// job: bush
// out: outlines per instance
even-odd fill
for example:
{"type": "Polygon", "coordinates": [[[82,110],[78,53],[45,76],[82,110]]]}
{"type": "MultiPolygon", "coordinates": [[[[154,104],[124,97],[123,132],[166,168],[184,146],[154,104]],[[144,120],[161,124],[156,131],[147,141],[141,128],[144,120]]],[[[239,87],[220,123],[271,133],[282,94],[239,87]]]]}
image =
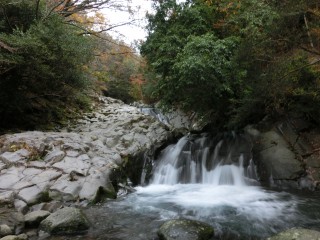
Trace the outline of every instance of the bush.
{"type": "MultiPolygon", "coordinates": [[[[77,101],[76,97],[88,84],[82,67],[91,59],[93,46],[89,37],[80,35],[75,27],[67,24],[58,16],[54,14],[44,20],[38,21],[34,19],[28,28],[20,28],[19,23],[11,33],[5,32],[0,33],[0,41],[9,44],[12,51],[2,48],[0,50],[0,62],[1,66],[0,75],[1,79],[0,84],[0,116],[1,114],[0,126],[4,127],[21,126],[32,128],[41,123],[45,124],[49,121],[57,121],[62,118],[68,109],[73,107],[77,101]]],[[[16,8],[21,7],[26,6],[23,4],[16,8]]]]}

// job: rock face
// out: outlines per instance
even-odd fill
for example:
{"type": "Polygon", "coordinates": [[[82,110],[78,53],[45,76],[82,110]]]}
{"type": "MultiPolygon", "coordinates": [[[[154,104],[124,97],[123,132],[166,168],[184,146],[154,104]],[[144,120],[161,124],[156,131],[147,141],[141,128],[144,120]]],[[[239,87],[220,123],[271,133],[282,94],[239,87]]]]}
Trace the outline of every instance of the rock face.
{"type": "Polygon", "coordinates": [[[268,240],[319,240],[320,238],[320,232],[312,230],[306,229],[296,228],[294,228],[280,233],[267,239],[268,240]]]}
{"type": "Polygon", "coordinates": [[[76,208],[67,207],[62,209],[61,209],[52,214],[44,220],[42,221],[40,225],[40,229],[51,234],[71,234],[80,232],[86,230],[90,227],[89,223],[85,216],[83,214],[81,210],[76,208]]]}
{"type": "Polygon", "coordinates": [[[184,219],[179,219],[175,220],[170,220],[164,223],[160,228],[158,232],[158,237],[159,235],[160,240],[207,240],[212,239],[214,232],[213,228],[209,225],[208,224],[197,221],[184,219]]]}
{"type": "Polygon", "coordinates": [[[319,130],[300,117],[290,117],[285,120],[275,123],[266,123],[267,127],[262,127],[261,133],[256,135],[254,139],[253,158],[258,167],[258,171],[262,182],[268,183],[272,185],[278,185],[299,188],[315,189],[319,187],[320,179],[320,134],[319,130]]]}
{"type": "Polygon", "coordinates": [[[121,168],[135,155],[155,146],[162,146],[171,135],[167,127],[153,118],[142,113],[136,108],[125,104],[120,101],[109,98],[101,97],[99,106],[94,113],[87,114],[72,128],[59,132],[25,132],[0,136],[0,204],[14,204],[20,211],[25,211],[27,205],[30,206],[45,200],[72,201],[85,200],[95,202],[107,197],[115,198],[117,182],[126,180],[121,176],[121,168]]]}

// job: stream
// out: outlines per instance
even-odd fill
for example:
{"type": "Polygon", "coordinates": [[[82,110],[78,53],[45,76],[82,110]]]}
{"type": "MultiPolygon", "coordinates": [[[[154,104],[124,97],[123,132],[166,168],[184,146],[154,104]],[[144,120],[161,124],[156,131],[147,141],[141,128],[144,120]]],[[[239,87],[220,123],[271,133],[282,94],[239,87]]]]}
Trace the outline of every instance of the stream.
{"type": "MultiPolygon", "coordinates": [[[[203,221],[213,226],[215,231],[214,239],[264,239],[284,230],[294,227],[300,227],[319,230],[320,211],[319,193],[315,193],[299,191],[285,191],[277,189],[266,188],[259,185],[258,177],[250,153],[248,143],[243,136],[230,135],[216,138],[205,135],[194,137],[187,136],[179,140],[177,144],[171,145],[164,149],[153,167],[153,177],[147,186],[135,186],[135,192],[117,199],[108,201],[100,205],[87,208],[85,212],[93,226],[85,236],[74,236],[70,239],[92,239],[129,240],[157,239],[157,231],[163,222],[170,219],[185,218],[203,221]]],[[[54,237],[50,239],[69,239],[64,237],[54,237]]]]}

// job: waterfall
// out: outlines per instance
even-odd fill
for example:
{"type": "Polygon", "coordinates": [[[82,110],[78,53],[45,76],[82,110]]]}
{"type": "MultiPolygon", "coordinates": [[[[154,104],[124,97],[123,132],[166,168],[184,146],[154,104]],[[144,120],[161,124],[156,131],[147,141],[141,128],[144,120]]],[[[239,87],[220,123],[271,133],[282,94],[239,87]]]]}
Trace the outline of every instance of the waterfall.
{"type": "Polygon", "coordinates": [[[167,185],[194,183],[209,184],[217,186],[220,185],[229,185],[244,186],[253,184],[257,185],[257,176],[255,166],[252,160],[251,151],[251,141],[245,136],[232,133],[220,135],[216,137],[212,137],[207,134],[186,136],[180,139],[176,144],[168,146],[161,154],[154,169],[153,175],[152,184],[169,184],[167,185]]]}

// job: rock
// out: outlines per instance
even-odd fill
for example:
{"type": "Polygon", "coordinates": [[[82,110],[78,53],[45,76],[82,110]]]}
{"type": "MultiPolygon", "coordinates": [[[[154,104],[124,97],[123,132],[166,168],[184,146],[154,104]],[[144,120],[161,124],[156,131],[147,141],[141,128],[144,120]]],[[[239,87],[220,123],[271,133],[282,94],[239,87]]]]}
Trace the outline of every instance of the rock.
{"type": "Polygon", "coordinates": [[[25,215],[25,225],[28,227],[37,227],[40,223],[43,220],[48,217],[51,213],[48,211],[38,210],[40,211],[37,211],[31,212],[25,215]]]}
{"type": "Polygon", "coordinates": [[[40,188],[36,186],[32,186],[32,187],[25,188],[23,189],[19,192],[18,197],[24,201],[29,205],[31,205],[35,204],[39,202],[43,196],[43,193],[40,188]]]}
{"type": "Polygon", "coordinates": [[[116,194],[114,187],[123,180],[124,174],[120,174],[116,180],[112,179],[115,167],[122,170],[126,160],[131,159],[130,156],[142,153],[153,147],[157,148],[163,145],[171,135],[167,127],[149,116],[144,115],[135,108],[118,101],[103,97],[95,112],[85,114],[83,118],[72,128],[65,129],[60,132],[47,132],[33,131],[14,134],[8,134],[1,136],[0,161],[0,188],[8,192],[14,192],[13,196],[16,208],[24,212],[25,205],[16,200],[22,200],[30,206],[44,200],[43,197],[49,197],[61,201],[76,201],[80,199],[89,202],[96,202],[108,197],[114,198],[116,194]]]}
{"type": "Polygon", "coordinates": [[[214,233],[214,232],[213,228],[209,225],[205,223],[197,221],[184,219],[178,219],[176,220],[170,220],[164,223],[160,228],[158,232],[158,237],[159,235],[160,240],[208,240],[212,238],[214,233]]]}
{"type": "Polygon", "coordinates": [[[52,214],[40,223],[40,229],[51,234],[71,234],[80,232],[89,229],[90,225],[87,219],[80,209],[69,207],[65,207],[67,208],[60,209],[56,211],[56,212],[52,214]]]}
{"type": "Polygon", "coordinates": [[[12,209],[8,209],[4,208],[5,209],[0,209],[0,225],[7,225],[11,230],[14,234],[20,234],[24,228],[24,217],[22,213],[18,212],[16,212],[12,209]]]}
{"type": "Polygon", "coordinates": [[[0,226],[0,237],[4,237],[5,236],[10,235],[12,234],[12,230],[11,229],[8,225],[4,224],[3,224],[1,225],[0,226]]]}
{"type": "Polygon", "coordinates": [[[293,228],[280,233],[267,239],[268,240],[319,240],[320,238],[320,232],[318,231],[308,229],[298,228],[293,228]]]}
{"type": "Polygon", "coordinates": [[[14,204],[15,209],[22,213],[23,214],[25,214],[28,210],[29,209],[27,203],[21,200],[17,199],[15,199],[14,204]]]}
{"type": "Polygon", "coordinates": [[[301,162],[297,160],[295,153],[291,149],[287,142],[276,132],[274,130],[261,134],[257,144],[254,147],[255,154],[254,159],[257,164],[260,175],[262,181],[269,181],[270,176],[275,180],[296,180],[303,174],[304,170],[301,162]]]}
{"type": "MultiPolygon", "coordinates": [[[[78,181],[71,181],[70,176],[64,175],[55,182],[50,188],[49,193],[49,197],[52,199],[62,201],[60,200],[67,201],[73,201],[78,199],[79,197],[79,193],[83,186],[85,180],[86,179],[82,177],[82,179],[78,179],[78,181]]],[[[92,189],[96,188],[93,186],[91,186],[92,189]]]]}
{"type": "Polygon", "coordinates": [[[29,237],[25,234],[22,234],[18,235],[9,235],[2,238],[0,240],[27,240],[28,238],[29,237]]]}
{"type": "Polygon", "coordinates": [[[45,156],[44,161],[47,162],[52,165],[53,164],[59,162],[65,157],[66,153],[63,151],[59,150],[55,149],[57,150],[54,150],[50,152],[45,156]]]}
{"type": "Polygon", "coordinates": [[[7,191],[1,192],[0,190],[0,204],[1,206],[9,204],[9,205],[13,203],[14,199],[14,192],[12,191],[7,191]]]}
{"type": "Polygon", "coordinates": [[[98,202],[107,198],[116,198],[116,192],[113,186],[108,178],[110,170],[110,169],[106,168],[102,168],[98,170],[93,171],[88,177],[87,176],[81,190],[79,194],[79,198],[82,199],[89,199],[94,203],[98,202]]]}
{"type": "Polygon", "coordinates": [[[63,203],[59,201],[52,201],[50,202],[42,203],[35,205],[32,206],[31,211],[37,211],[42,210],[51,212],[51,213],[56,211],[58,209],[62,207],[63,205],[63,203]]]}

